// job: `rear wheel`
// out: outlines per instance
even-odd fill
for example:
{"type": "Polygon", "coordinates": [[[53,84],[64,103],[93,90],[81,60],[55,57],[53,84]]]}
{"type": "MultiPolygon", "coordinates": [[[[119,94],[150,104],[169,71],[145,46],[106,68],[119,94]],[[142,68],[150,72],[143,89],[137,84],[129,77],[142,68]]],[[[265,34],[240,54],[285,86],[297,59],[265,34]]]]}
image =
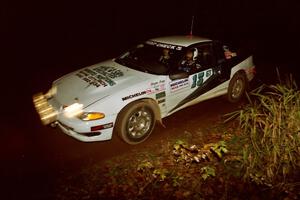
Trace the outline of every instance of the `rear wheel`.
{"type": "Polygon", "coordinates": [[[247,79],[246,75],[242,72],[239,72],[234,75],[229,84],[228,90],[227,97],[230,102],[235,103],[239,101],[243,96],[246,90],[247,83],[247,79]]]}
{"type": "Polygon", "coordinates": [[[137,144],[142,142],[147,139],[153,130],[155,125],[155,117],[154,113],[152,109],[147,103],[141,101],[139,102],[135,102],[128,106],[123,110],[121,112],[118,117],[117,123],[116,126],[116,130],[118,134],[126,143],[131,144],[137,144]]]}

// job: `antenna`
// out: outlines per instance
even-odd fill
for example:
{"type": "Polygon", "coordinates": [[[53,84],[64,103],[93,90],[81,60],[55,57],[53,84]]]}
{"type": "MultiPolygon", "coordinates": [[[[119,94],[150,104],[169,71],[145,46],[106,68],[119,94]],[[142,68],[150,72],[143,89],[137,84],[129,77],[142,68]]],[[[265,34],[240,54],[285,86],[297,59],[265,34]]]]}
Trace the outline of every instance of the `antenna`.
{"type": "Polygon", "coordinates": [[[191,27],[190,32],[190,36],[194,35],[193,34],[194,20],[194,14],[192,17],[191,27]]]}
{"type": "Polygon", "coordinates": [[[190,36],[193,36],[194,22],[195,18],[195,14],[197,7],[197,0],[193,0],[193,8],[192,13],[193,15],[192,16],[191,27],[190,32],[190,36]]]}

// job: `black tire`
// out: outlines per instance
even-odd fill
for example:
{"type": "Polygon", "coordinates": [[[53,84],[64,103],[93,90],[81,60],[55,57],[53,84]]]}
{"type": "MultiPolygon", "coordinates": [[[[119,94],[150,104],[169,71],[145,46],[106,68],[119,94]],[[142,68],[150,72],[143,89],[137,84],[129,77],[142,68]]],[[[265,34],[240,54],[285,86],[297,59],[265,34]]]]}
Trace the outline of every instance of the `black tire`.
{"type": "Polygon", "coordinates": [[[149,136],[153,130],[156,122],[155,115],[151,107],[146,103],[142,101],[138,101],[140,102],[135,102],[131,104],[124,108],[118,116],[118,117],[116,125],[116,131],[123,141],[124,140],[126,143],[131,144],[137,144],[142,142],[146,140],[149,136]]]}
{"type": "Polygon", "coordinates": [[[247,78],[244,72],[239,72],[235,74],[230,81],[228,89],[227,98],[229,102],[235,103],[241,100],[242,97],[244,96],[247,86],[248,83],[247,78]]]}

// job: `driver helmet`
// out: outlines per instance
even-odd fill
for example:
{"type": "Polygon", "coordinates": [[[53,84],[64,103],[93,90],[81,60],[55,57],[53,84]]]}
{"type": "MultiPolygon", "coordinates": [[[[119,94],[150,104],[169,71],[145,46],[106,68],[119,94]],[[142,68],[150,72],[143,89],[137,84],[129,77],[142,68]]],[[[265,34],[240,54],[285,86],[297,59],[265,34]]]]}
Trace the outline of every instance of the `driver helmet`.
{"type": "Polygon", "coordinates": [[[193,60],[194,62],[197,58],[199,53],[197,48],[195,48],[191,51],[193,51],[193,60]]]}

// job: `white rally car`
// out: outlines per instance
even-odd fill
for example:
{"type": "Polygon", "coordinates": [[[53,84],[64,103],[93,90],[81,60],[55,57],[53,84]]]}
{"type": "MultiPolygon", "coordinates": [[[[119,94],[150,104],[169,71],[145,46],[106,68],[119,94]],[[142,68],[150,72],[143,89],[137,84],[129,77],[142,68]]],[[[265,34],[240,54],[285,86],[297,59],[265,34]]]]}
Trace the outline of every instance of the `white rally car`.
{"type": "Polygon", "coordinates": [[[108,140],[112,138],[113,132],[118,133],[123,140],[130,144],[136,144],[145,140],[153,130],[156,122],[169,115],[186,107],[211,98],[227,94],[228,100],[232,102],[238,101],[245,91],[247,84],[254,76],[255,69],[252,56],[234,51],[227,46],[217,41],[195,36],[172,36],[152,39],[140,44],[117,58],[99,63],[76,71],[66,75],[53,82],[52,87],[46,94],[37,94],[33,96],[33,102],[43,124],[48,125],[59,126],[63,132],[81,141],[87,142],[108,140]]]}

